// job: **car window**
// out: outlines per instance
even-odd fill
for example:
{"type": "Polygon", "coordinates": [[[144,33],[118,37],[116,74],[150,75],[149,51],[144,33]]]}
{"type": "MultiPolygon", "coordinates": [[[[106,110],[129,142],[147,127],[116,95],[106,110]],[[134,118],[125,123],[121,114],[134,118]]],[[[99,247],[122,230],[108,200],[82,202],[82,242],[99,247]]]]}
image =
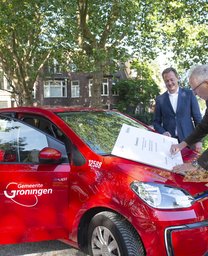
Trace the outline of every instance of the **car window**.
{"type": "Polygon", "coordinates": [[[67,151],[68,154],[71,153],[71,142],[67,136],[50,121],[49,120],[38,115],[21,114],[21,120],[26,123],[44,132],[61,141],[65,144],[67,151]]]}
{"type": "Polygon", "coordinates": [[[70,112],[58,113],[59,116],[73,129],[76,134],[80,136],[85,143],[94,151],[99,154],[110,154],[112,150],[118,136],[121,128],[123,124],[131,125],[139,128],[148,129],[138,122],[133,119],[129,118],[126,116],[116,112],[111,111],[107,112],[102,112],[88,111],[90,112],[83,111],[78,112],[70,112]]]}
{"type": "Polygon", "coordinates": [[[46,147],[53,147],[59,150],[66,156],[65,148],[64,145],[53,139],[48,137],[46,134],[42,133],[36,129],[26,125],[19,121],[4,117],[0,117],[0,145],[1,163],[9,162],[26,163],[39,163],[39,159],[38,157],[40,150],[46,147]]]}
{"type": "Polygon", "coordinates": [[[38,116],[30,116],[24,115],[23,117],[21,113],[21,120],[30,125],[37,128],[46,133],[54,137],[56,137],[56,135],[53,129],[53,127],[52,123],[48,120],[42,117],[38,116]]]}

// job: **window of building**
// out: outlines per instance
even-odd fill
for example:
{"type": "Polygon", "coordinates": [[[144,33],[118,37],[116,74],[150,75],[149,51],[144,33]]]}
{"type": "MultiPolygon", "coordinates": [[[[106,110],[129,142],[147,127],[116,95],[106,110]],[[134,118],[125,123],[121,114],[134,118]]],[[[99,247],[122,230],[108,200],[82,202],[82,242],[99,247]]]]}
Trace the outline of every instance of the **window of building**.
{"type": "Polygon", "coordinates": [[[4,75],[2,71],[0,71],[0,89],[4,89],[4,75]]]}
{"type": "Polygon", "coordinates": [[[88,84],[89,88],[89,97],[93,96],[92,95],[91,91],[93,83],[93,79],[89,79],[89,86],[88,84]]]}
{"type": "Polygon", "coordinates": [[[104,78],[103,81],[101,88],[101,96],[108,96],[109,94],[109,83],[107,78],[104,78]]]}
{"type": "Polygon", "coordinates": [[[119,96],[119,92],[117,88],[115,88],[115,82],[113,82],[112,85],[112,95],[115,96],[119,96]]]}
{"type": "Polygon", "coordinates": [[[67,97],[67,93],[66,82],[62,80],[49,80],[44,82],[44,96],[45,98],[54,97],[67,97]]]}
{"type": "Polygon", "coordinates": [[[4,72],[2,71],[0,71],[0,89],[3,90],[8,90],[12,89],[10,88],[11,84],[9,80],[4,76],[4,72]]]}
{"type": "Polygon", "coordinates": [[[80,97],[80,85],[78,80],[74,80],[72,81],[71,82],[71,98],[75,98],[80,97]]]}
{"type": "Polygon", "coordinates": [[[7,78],[5,84],[6,82],[6,86],[7,90],[10,90],[11,89],[10,86],[11,88],[9,80],[7,78]]]}
{"type": "Polygon", "coordinates": [[[54,65],[54,74],[61,74],[61,68],[59,64],[55,64],[57,65],[54,65]]]}
{"type": "MultiPolygon", "coordinates": [[[[104,78],[102,83],[101,90],[101,96],[108,96],[109,94],[109,82],[108,78],[104,78]]],[[[92,93],[91,95],[91,90],[93,83],[93,79],[89,79],[89,97],[91,97],[92,93]]]]}
{"type": "Polygon", "coordinates": [[[8,106],[8,101],[0,101],[0,108],[7,108],[8,106]]]}
{"type": "Polygon", "coordinates": [[[52,63],[49,63],[48,66],[48,73],[51,74],[61,74],[62,72],[61,67],[57,60],[55,59],[53,59],[52,63]]]}

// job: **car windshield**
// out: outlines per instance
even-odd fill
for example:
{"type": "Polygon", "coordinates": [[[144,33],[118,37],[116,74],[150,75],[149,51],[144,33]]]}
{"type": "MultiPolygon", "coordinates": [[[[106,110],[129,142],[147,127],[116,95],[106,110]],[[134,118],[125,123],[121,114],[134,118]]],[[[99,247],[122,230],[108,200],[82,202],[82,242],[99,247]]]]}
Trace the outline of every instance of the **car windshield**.
{"type": "Polygon", "coordinates": [[[90,112],[81,111],[79,112],[71,112],[57,113],[73,130],[92,150],[99,154],[106,155],[111,154],[113,148],[121,128],[123,124],[125,124],[140,128],[147,129],[147,128],[134,120],[120,113],[111,111],[107,112],[90,112]]]}

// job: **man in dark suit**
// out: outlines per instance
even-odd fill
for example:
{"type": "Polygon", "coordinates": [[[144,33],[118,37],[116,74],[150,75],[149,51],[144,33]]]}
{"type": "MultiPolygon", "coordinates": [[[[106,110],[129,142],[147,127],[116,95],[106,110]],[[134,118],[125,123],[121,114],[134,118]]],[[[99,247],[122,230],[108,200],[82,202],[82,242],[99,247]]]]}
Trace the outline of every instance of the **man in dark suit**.
{"type": "MultiPolygon", "coordinates": [[[[208,65],[199,65],[191,69],[189,77],[189,82],[191,86],[194,93],[206,101],[208,100],[208,65]]],[[[178,144],[172,145],[170,150],[172,154],[175,154],[187,146],[193,145],[195,142],[200,140],[205,137],[208,133],[208,108],[207,108],[204,116],[201,122],[191,134],[180,143],[178,144]]],[[[199,174],[200,172],[203,178],[204,173],[208,174],[208,149],[206,149],[199,158],[191,163],[187,163],[174,167],[173,170],[179,173],[185,174],[188,172],[192,172],[193,176],[195,171],[195,173],[199,174]]]]}
{"type": "MultiPolygon", "coordinates": [[[[161,95],[156,98],[156,103],[153,124],[155,130],[160,133],[164,135],[172,137],[177,138],[179,142],[183,141],[194,129],[201,121],[202,118],[199,107],[198,102],[192,90],[179,87],[179,77],[177,71],[171,67],[166,69],[162,72],[162,76],[167,89],[167,91],[161,95]]],[[[202,143],[198,141],[195,145],[195,149],[200,152],[202,148],[202,143]]]]}

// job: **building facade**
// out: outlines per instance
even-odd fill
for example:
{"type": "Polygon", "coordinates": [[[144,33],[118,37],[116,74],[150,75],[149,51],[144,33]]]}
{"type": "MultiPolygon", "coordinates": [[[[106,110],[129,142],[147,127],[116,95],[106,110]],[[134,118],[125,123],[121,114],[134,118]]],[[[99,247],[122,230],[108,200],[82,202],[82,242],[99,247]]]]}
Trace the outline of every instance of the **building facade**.
{"type": "MultiPolygon", "coordinates": [[[[35,99],[38,105],[57,106],[67,106],[90,107],[91,105],[91,89],[93,81],[92,76],[88,73],[77,72],[65,73],[58,73],[58,72],[51,75],[43,76],[43,78],[39,79],[36,84],[34,93],[35,99]]],[[[120,75],[119,73],[114,76],[110,75],[104,76],[102,85],[100,89],[101,96],[102,106],[107,109],[114,108],[117,102],[118,98],[118,92],[112,89],[116,81],[120,79],[120,75]]]]}
{"type": "MultiPolygon", "coordinates": [[[[34,105],[51,106],[68,106],[87,107],[91,106],[92,97],[91,90],[93,83],[93,79],[92,74],[88,73],[80,72],[63,72],[59,70],[59,66],[57,64],[52,67],[48,67],[43,69],[41,77],[37,80],[34,86],[34,90],[33,94],[34,100],[34,105]]],[[[118,101],[118,92],[113,88],[116,82],[123,79],[127,79],[128,75],[125,71],[120,71],[113,75],[104,75],[102,84],[100,89],[101,97],[101,104],[103,108],[110,109],[115,108],[118,101]]],[[[3,71],[0,71],[0,108],[14,107],[18,105],[12,97],[11,91],[10,84],[4,75],[3,71]]]]}
{"type": "Polygon", "coordinates": [[[16,106],[16,103],[12,97],[11,93],[10,92],[10,84],[9,82],[4,75],[3,71],[0,70],[0,108],[5,108],[12,107],[16,106]]]}

